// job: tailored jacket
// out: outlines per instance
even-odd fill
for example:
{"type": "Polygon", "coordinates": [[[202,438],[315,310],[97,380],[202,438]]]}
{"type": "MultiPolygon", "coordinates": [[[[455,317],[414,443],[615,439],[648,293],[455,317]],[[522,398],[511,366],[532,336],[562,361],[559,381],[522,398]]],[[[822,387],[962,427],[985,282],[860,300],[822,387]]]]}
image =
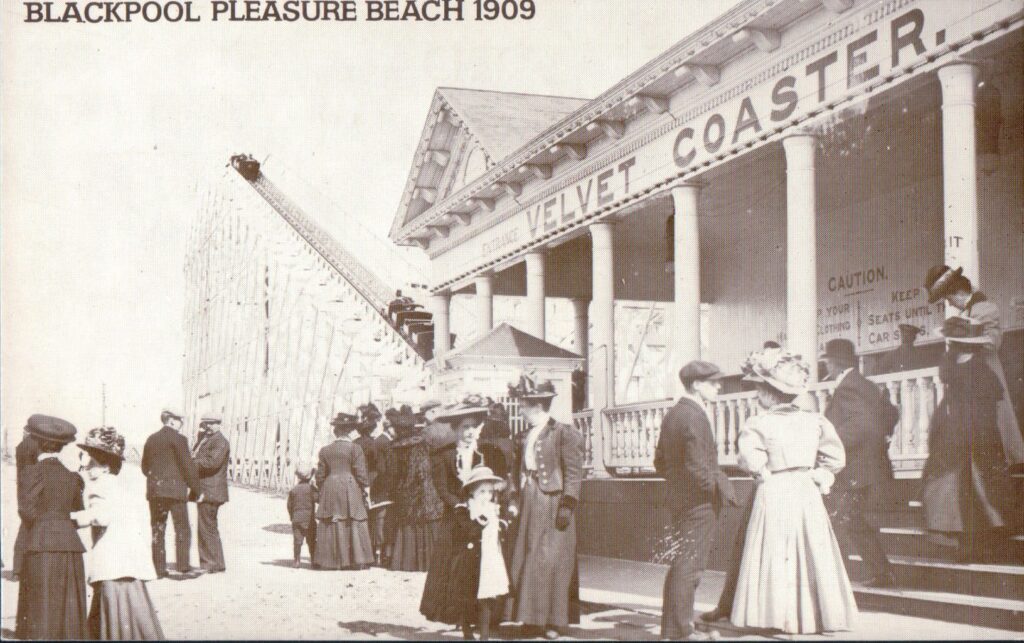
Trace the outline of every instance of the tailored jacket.
{"type": "MultiPolygon", "coordinates": [[[[575,427],[561,423],[549,418],[548,422],[541,430],[536,443],[535,450],[538,487],[546,494],[560,493],[562,497],[562,504],[574,509],[580,497],[583,470],[584,448],[584,437],[575,427]]],[[[530,430],[526,430],[516,436],[516,484],[522,486],[526,474],[525,451],[530,430]]]]}
{"type": "Polygon", "coordinates": [[[83,497],[84,482],[79,474],[68,470],[57,458],[45,458],[37,464],[29,466],[24,473],[24,486],[18,490],[18,511],[22,521],[29,528],[25,549],[29,552],[84,552],[85,548],[77,531],[77,525],[69,514],[83,509],[83,497]]]}
{"type": "Polygon", "coordinates": [[[18,484],[21,485],[22,476],[27,467],[37,463],[40,451],[37,439],[31,435],[26,435],[22,441],[17,446],[15,451],[17,476],[18,484]]]}
{"type": "Polygon", "coordinates": [[[362,490],[370,485],[363,449],[353,442],[345,439],[339,439],[322,448],[319,454],[319,462],[316,475],[317,487],[320,491],[316,517],[321,520],[367,520],[367,510],[362,490]]]}
{"type": "Polygon", "coordinates": [[[199,483],[195,465],[189,450],[187,439],[176,430],[165,426],[150,436],[144,445],[141,468],[147,479],[147,500],[168,499],[186,501],[189,495],[189,489],[198,490],[199,483]]]}
{"type": "Polygon", "coordinates": [[[859,487],[865,487],[888,480],[890,468],[885,437],[888,427],[883,412],[881,393],[878,387],[853,368],[839,383],[825,411],[824,415],[834,426],[843,444],[846,454],[846,466],[837,476],[837,484],[847,484],[859,487]]]}
{"type": "Polygon", "coordinates": [[[198,494],[204,496],[203,503],[222,504],[228,502],[227,470],[230,453],[229,442],[219,430],[209,434],[199,442],[195,449],[194,461],[196,466],[199,480],[198,494]]]}
{"type": "Polygon", "coordinates": [[[671,510],[681,510],[709,503],[733,502],[735,497],[731,481],[719,467],[717,445],[708,419],[702,404],[683,396],[663,419],[655,455],[654,464],[658,474],[666,479],[664,503],[671,510]]]}
{"type": "Polygon", "coordinates": [[[309,482],[299,482],[290,490],[287,502],[287,506],[291,523],[304,526],[309,524],[314,515],[318,492],[309,482]]]}

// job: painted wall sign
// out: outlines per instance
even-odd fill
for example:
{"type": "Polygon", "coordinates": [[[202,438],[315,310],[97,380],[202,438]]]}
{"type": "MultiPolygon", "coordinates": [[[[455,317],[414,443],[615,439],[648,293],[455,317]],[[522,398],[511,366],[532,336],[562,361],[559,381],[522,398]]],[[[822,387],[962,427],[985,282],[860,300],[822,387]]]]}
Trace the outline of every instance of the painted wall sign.
{"type": "MultiPolygon", "coordinates": [[[[864,25],[839,42],[795,64],[764,82],[652,140],[629,157],[610,162],[551,195],[526,196],[511,216],[481,234],[461,240],[433,259],[435,283],[440,284],[459,277],[510,250],[566,225],[570,226],[593,209],[650,188],[682,170],[695,167],[737,147],[755,145],[765,133],[822,109],[847,95],[863,89],[863,84],[920,61],[938,48],[1019,13],[1018,3],[995,0],[979,3],[956,0],[920,0],[886,15],[886,4],[874,4],[846,23],[864,25]]],[[[792,51],[765,58],[765,67],[785,59],[792,51]]],[[[840,29],[831,25],[825,29],[840,29]]]]}

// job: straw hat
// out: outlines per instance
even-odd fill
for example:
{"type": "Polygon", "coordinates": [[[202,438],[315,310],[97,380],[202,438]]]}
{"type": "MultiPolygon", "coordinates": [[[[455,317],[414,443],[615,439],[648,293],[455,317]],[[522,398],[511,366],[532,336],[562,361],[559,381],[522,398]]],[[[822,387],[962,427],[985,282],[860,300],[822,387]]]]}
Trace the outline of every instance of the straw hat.
{"type": "Polygon", "coordinates": [[[752,352],[748,357],[742,367],[745,381],[766,383],[780,391],[787,394],[798,395],[806,391],[810,373],[809,367],[800,357],[782,349],[770,349],[752,352]]]}
{"type": "Polygon", "coordinates": [[[494,473],[489,467],[481,465],[473,468],[466,478],[463,484],[463,490],[469,490],[478,485],[485,483],[493,483],[499,490],[505,487],[505,481],[494,473]]]}

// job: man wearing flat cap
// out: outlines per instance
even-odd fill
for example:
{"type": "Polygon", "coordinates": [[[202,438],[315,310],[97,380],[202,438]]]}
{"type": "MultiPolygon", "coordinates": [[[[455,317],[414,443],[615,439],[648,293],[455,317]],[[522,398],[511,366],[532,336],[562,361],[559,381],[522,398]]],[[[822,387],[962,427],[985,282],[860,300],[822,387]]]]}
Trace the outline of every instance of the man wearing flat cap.
{"type": "Polygon", "coordinates": [[[201,568],[209,573],[218,573],[226,570],[218,522],[218,514],[220,506],[228,501],[227,471],[229,459],[229,443],[221,431],[221,417],[215,413],[206,413],[201,417],[200,424],[201,437],[194,448],[193,455],[197,470],[199,481],[197,505],[198,513],[198,548],[201,568]]]}
{"type": "Polygon", "coordinates": [[[664,503],[671,513],[671,526],[681,548],[672,564],[664,583],[661,638],[704,639],[707,635],[695,629],[693,623],[695,592],[709,555],[719,512],[724,503],[736,505],[735,493],[729,479],[719,467],[717,445],[705,404],[717,396],[722,375],[717,366],[705,361],[691,361],[680,370],[679,377],[685,389],[677,403],[666,415],[662,423],[654,461],[657,472],[666,479],[664,503]]]}
{"type": "Polygon", "coordinates": [[[190,490],[198,491],[199,483],[194,462],[185,436],[180,433],[183,422],[183,414],[171,407],[165,407],[161,413],[162,428],[148,437],[144,445],[141,468],[147,479],[147,498],[149,502],[153,537],[152,550],[154,566],[159,578],[168,575],[165,546],[165,536],[167,517],[169,512],[174,523],[177,570],[182,573],[191,572],[190,557],[191,533],[187,505],[190,490]]]}
{"type": "Polygon", "coordinates": [[[894,419],[888,416],[879,387],[864,377],[858,370],[854,344],[848,339],[835,339],[826,343],[825,352],[821,357],[827,365],[829,378],[837,382],[836,388],[824,412],[825,417],[833,424],[843,444],[846,455],[846,467],[836,475],[832,491],[826,501],[843,554],[848,555],[854,547],[872,576],[866,582],[872,587],[893,587],[895,583],[894,570],[880,543],[878,530],[867,517],[876,496],[885,491],[879,487],[891,477],[891,465],[888,459],[885,436],[894,419]]]}

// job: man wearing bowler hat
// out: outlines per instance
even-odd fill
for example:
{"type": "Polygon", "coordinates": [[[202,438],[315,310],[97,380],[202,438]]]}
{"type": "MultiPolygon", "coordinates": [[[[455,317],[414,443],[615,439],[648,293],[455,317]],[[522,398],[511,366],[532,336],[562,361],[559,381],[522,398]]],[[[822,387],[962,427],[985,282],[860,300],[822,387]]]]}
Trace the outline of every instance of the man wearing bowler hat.
{"type": "Polygon", "coordinates": [[[680,370],[679,377],[685,389],[677,403],[666,415],[662,423],[654,461],[657,472],[666,479],[664,503],[671,513],[671,523],[679,550],[671,565],[664,584],[661,630],[661,638],[701,640],[710,636],[696,630],[693,623],[695,592],[709,555],[718,515],[724,503],[737,505],[732,483],[718,465],[718,450],[706,405],[718,395],[722,374],[718,367],[706,361],[690,361],[680,370]]]}
{"type": "Polygon", "coordinates": [[[228,501],[227,469],[229,460],[229,442],[220,430],[222,419],[217,413],[205,413],[200,420],[201,437],[194,449],[194,459],[197,470],[199,483],[197,504],[198,512],[198,545],[200,564],[203,570],[209,573],[217,573],[225,571],[225,561],[218,523],[218,514],[220,506],[228,501]]]}
{"type": "Polygon", "coordinates": [[[152,547],[153,563],[159,578],[168,576],[165,546],[165,536],[167,517],[169,512],[174,523],[177,570],[183,574],[192,571],[189,560],[191,541],[191,535],[187,504],[190,490],[198,490],[199,484],[195,466],[186,438],[180,432],[183,422],[184,415],[172,407],[165,407],[161,413],[162,428],[148,437],[144,445],[141,468],[147,479],[147,498],[149,502],[153,542],[152,547]]]}
{"type": "Polygon", "coordinates": [[[885,436],[888,428],[881,390],[858,371],[854,344],[848,339],[835,339],[828,342],[823,357],[830,378],[838,384],[823,414],[834,425],[846,451],[846,466],[836,477],[832,492],[826,501],[844,555],[848,555],[851,543],[860,555],[871,576],[867,583],[871,587],[893,587],[895,583],[894,571],[881,546],[877,529],[866,516],[881,485],[891,477],[891,465],[888,460],[885,436]]]}

